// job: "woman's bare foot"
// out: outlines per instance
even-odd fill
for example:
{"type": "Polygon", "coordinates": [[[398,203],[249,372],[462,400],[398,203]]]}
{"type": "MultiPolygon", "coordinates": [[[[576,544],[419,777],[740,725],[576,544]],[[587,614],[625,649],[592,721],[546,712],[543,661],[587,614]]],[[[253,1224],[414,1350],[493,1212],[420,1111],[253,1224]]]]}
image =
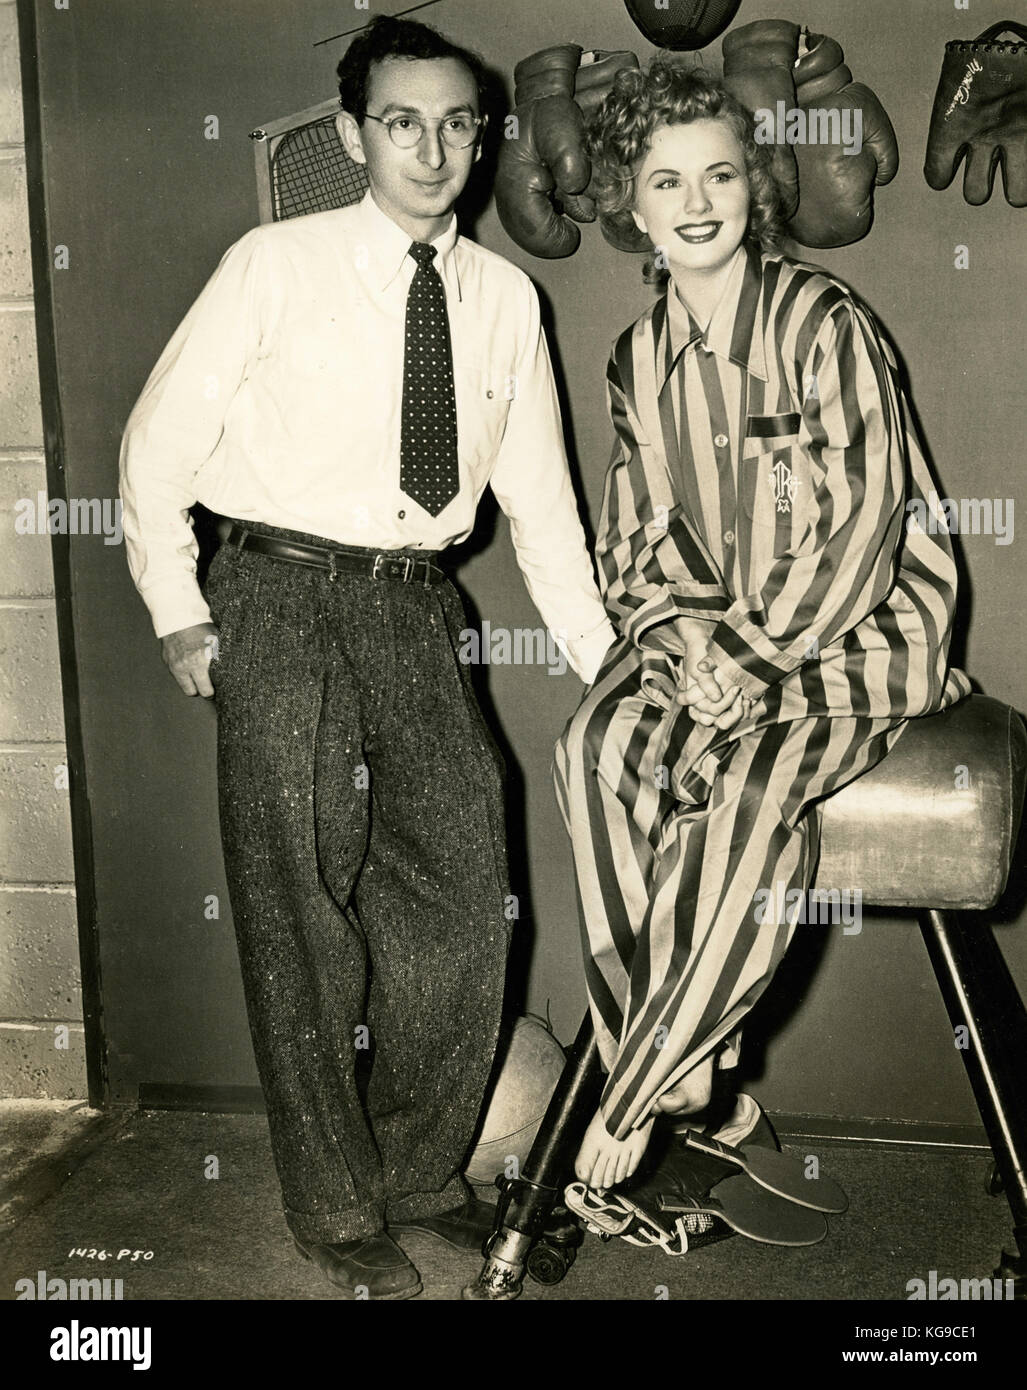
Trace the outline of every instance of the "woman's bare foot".
{"type": "Polygon", "coordinates": [[[634,1173],[648,1145],[653,1121],[660,1114],[677,1116],[696,1115],[708,1107],[711,1100],[715,1058],[711,1055],[697,1066],[655,1102],[650,1118],[622,1140],[615,1139],[608,1133],[601,1111],[597,1111],[589,1125],[575,1161],[575,1175],[594,1190],[604,1190],[624,1182],[634,1173]]]}
{"type": "Polygon", "coordinates": [[[594,1190],[605,1190],[623,1182],[633,1174],[647,1147],[653,1122],[652,1117],[622,1140],[615,1139],[608,1133],[601,1111],[597,1111],[589,1125],[575,1161],[575,1175],[594,1190]]]}
{"type": "Polygon", "coordinates": [[[705,1110],[711,1103],[714,1062],[712,1056],[699,1064],[673,1087],[661,1095],[654,1105],[654,1113],[659,1113],[683,1116],[697,1114],[705,1110]]]}

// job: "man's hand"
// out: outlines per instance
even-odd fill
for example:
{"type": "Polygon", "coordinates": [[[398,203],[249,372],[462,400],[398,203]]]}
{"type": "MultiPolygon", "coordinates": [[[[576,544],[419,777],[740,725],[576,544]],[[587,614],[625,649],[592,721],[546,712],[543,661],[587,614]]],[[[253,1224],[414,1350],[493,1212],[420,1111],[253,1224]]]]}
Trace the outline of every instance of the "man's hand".
{"type": "Polygon", "coordinates": [[[190,696],[198,694],[208,698],[213,697],[214,691],[208,672],[209,663],[217,654],[218,633],[213,623],[203,623],[188,627],[164,636],[161,640],[163,659],[183,692],[190,696]]]}

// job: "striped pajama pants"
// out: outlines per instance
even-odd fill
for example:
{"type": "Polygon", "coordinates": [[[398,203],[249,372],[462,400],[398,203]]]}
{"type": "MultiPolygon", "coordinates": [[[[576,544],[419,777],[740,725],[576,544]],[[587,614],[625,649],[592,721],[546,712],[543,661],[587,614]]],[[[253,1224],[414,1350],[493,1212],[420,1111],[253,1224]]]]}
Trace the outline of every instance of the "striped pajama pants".
{"type": "Polygon", "coordinates": [[[760,889],[774,893],[771,902],[799,902],[781,894],[810,887],[819,853],[819,816],[811,804],[873,767],[888,751],[907,722],[902,718],[816,716],[777,722],[778,689],[773,686],[748,717],[727,732],[695,723],[687,709],[644,689],[644,654],[624,639],[611,649],[599,675],[558,742],[554,769],[558,798],[572,842],[590,1008],[607,1080],[600,1105],[609,1133],[620,1139],[648,1117],[656,1100],[713,1052],[736,1061],[739,1023],[767,986],[795,930],[798,908],[759,922],[760,889]]]}

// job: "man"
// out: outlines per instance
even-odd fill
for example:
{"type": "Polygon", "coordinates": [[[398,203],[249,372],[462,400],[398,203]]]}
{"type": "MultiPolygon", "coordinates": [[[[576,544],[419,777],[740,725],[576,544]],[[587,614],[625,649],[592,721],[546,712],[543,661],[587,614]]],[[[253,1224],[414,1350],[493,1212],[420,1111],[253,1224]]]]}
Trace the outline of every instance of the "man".
{"type": "Polygon", "coordinates": [[[150,610],[166,662],[184,692],[216,697],[221,834],[247,1004],[287,1220],[298,1245],[348,1297],[408,1298],[420,1290],[419,1275],[389,1232],[428,1231],[463,1249],[477,1248],[490,1228],[491,1209],[471,1200],[459,1170],[476,1122],[496,1043],[508,941],[501,763],[456,653],[464,617],[458,596],[436,563],[437,553],[467,536],[487,482],[510,519],[515,550],[533,601],[579,675],[590,683],[614,637],[597,592],[567,472],[553,382],[534,290],[520,270],[458,235],[453,208],[481,151],[481,61],[418,23],[377,18],[355,40],[340,65],[340,139],[370,179],[360,205],[253,229],[232,246],[162,355],[128,423],[121,459],[124,518],[131,573],[150,610]],[[221,516],[222,543],[200,594],[188,508],[196,499],[221,516]],[[368,1045],[374,1057],[365,1086],[356,1059],[368,1045]]]}

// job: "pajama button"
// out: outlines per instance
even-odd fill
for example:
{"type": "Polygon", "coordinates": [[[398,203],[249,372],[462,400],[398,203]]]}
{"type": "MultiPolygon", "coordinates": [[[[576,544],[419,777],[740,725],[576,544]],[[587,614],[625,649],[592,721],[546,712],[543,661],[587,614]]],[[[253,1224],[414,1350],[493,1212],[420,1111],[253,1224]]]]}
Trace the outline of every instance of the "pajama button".
{"type": "Polygon", "coordinates": [[[724,533],[723,538],[725,543],[730,545],[734,540],[734,533],[731,529],[724,533]]]}
{"type": "Polygon", "coordinates": [[[400,510],[397,514],[399,519],[405,519],[405,510],[400,510]]]}
{"type": "Polygon", "coordinates": [[[721,433],[716,435],[714,438],[714,443],[718,448],[722,448],[726,447],[729,441],[727,436],[721,433]]]}

